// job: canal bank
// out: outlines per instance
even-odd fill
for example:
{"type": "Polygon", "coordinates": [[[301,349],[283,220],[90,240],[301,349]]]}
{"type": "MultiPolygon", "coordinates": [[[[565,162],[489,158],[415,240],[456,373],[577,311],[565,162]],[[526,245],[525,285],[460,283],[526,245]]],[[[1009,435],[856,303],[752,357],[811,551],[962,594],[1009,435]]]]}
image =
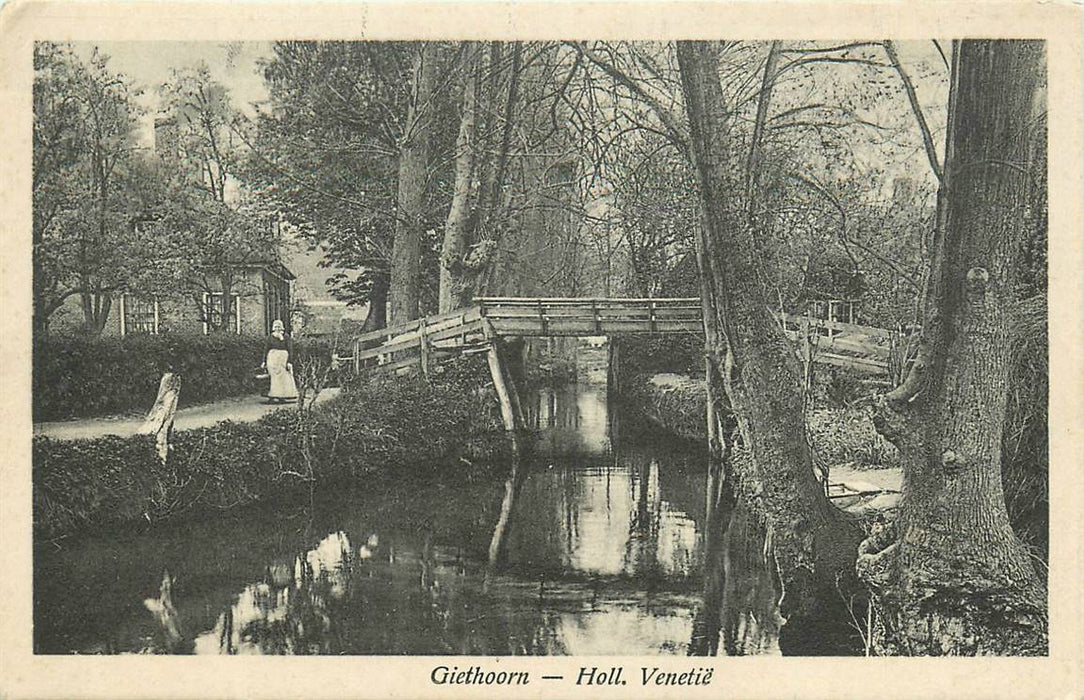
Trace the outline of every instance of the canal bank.
{"type": "Polygon", "coordinates": [[[309,499],[268,499],[218,514],[38,543],[35,555],[35,650],[41,653],[86,653],[555,654],[687,654],[699,597],[704,519],[704,454],[643,431],[640,424],[612,412],[602,384],[543,387],[524,398],[528,422],[538,437],[534,454],[519,464],[499,568],[491,565],[489,552],[505,501],[502,480],[508,461],[491,474],[441,462],[416,462],[413,469],[377,471],[356,481],[352,488],[322,489],[309,499]]]}
{"type": "Polygon", "coordinates": [[[299,497],[313,490],[348,484],[382,472],[408,470],[420,463],[458,469],[473,468],[506,455],[511,448],[501,425],[484,362],[473,357],[448,367],[430,383],[414,378],[357,381],[339,396],[304,410],[290,407],[248,422],[226,422],[172,433],[169,458],[163,465],[155,454],[153,436],[105,436],[93,439],[60,440],[36,436],[33,441],[34,529],[35,539],[52,539],[91,529],[130,523],[150,523],[184,516],[218,512],[273,497],[299,497]]]}

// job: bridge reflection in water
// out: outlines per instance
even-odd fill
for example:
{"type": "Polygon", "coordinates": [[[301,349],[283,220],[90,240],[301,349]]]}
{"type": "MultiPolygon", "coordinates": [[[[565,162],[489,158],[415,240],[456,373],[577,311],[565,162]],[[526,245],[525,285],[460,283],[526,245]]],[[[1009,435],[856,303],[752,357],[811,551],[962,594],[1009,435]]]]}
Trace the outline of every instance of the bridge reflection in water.
{"type": "MultiPolygon", "coordinates": [[[[697,449],[636,438],[644,429],[625,429],[608,410],[604,388],[582,386],[540,391],[530,403],[529,421],[542,430],[536,457],[521,465],[497,567],[488,557],[504,494],[502,484],[461,473],[380,481],[318,498],[314,508],[265,504],[218,518],[156,526],[145,532],[102,535],[41,547],[35,557],[35,649],[38,653],[135,652],[258,654],[688,654],[696,617],[721,620],[730,653],[773,653],[771,610],[721,615],[722,599],[702,605],[704,455],[697,449]]],[[[727,561],[725,599],[747,608],[771,606],[775,596],[764,576],[742,577],[742,557],[759,552],[754,533],[745,533],[727,561]]]]}

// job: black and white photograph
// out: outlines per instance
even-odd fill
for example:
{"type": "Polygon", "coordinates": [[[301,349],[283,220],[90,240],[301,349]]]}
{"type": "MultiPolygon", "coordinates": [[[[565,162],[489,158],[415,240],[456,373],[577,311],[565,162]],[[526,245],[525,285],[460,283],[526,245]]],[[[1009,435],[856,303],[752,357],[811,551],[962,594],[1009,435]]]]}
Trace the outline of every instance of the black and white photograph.
{"type": "Polygon", "coordinates": [[[1050,42],[1037,34],[822,38],[614,38],[398,39],[107,39],[33,38],[28,228],[28,373],[31,656],[150,655],[433,657],[410,690],[428,696],[452,689],[611,693],[724,692],[723,657],[1049,657],[1053,537],[1076,524],[1051,520],[1051,396],[1080,387],[1051,380],[1048,227],[1050,42]],[[598,657],[542,671],[508,657],[598,657]]]}

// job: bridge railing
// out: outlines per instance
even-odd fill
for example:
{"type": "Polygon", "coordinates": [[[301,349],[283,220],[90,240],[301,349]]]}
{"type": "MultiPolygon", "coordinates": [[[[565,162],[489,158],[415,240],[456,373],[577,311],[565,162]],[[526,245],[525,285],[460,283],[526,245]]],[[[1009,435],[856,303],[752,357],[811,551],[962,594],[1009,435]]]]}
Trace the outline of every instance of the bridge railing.
{"type": "MultiPolygon", "coordinates": [[[[355,338],[352,360],[355,371],[372,370],[392,371],[418,365],[426,373],[431,362],[483,343],[492,336],[575,336],[702,332],[701,306],[699,298],[533,298],[485,297],[476,300],[476,305],[363,334],[355,338]]],[[[777,315],[788,337],[794,342],[796,351],[803,359],[878,375],[888,372],[894,334],[886,329],[788,314],[777,315]]]]}
{"type": "Polygon", "coordinates": [[[700,332],[702,328],[700,301],[696,298],[657,298],[649,299],[627,298],[529,298],[485,297],[476,300],[482,315],[490,321],[495,331],[501,335],[540,336],[580,336],[637,333],[651,333],[700,332]]]}
{"type": "Polygon", "coordinates": [[[457,348],[480,341],[485,337],[484,323],[477,307],[466,307],[442,314],[426,317],[360,335],[354,338],[352,360],[355,373],[367,370],[393,371],[418,364],[427,373],[429,361],[457,348]]]}

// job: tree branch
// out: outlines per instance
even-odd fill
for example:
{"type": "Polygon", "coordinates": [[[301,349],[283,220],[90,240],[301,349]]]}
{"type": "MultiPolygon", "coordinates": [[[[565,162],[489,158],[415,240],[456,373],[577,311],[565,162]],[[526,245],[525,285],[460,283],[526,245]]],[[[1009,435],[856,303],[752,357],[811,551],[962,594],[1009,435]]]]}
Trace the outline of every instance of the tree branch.
{"type": "Polygon", "coordinates": [[[900,61],[892,41],[885,41],[883,45],[889,59],[900,78],[919,127],[927,157],[931,167],[940,184],[943,184],[944,178],[943,170],[939,162],[931,131],[925,118],[914,87],[909,75],[900,61]]]}
{"type": "Polygon", "coordinates": [[[661,121],[666,129],[668,136],[684,154],[688,154],[689,150],[687,133],[675,117],[658,99],[651,95],[640,85],[628,75],[604,59],[599,56],[582,42],[574,42],[569,44],[614,80],[628,89],[647,104],[661,121]]]}

